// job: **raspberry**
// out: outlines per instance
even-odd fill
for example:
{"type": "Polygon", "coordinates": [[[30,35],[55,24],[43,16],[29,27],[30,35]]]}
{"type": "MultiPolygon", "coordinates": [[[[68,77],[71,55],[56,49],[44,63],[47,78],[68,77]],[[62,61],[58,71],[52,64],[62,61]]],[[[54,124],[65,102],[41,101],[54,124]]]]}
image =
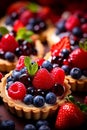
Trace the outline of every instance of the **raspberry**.
{"type": "Polygon", "coordinates": [[[24,85],[25,84],[21,84],[23,83],[17,81],[17,82],[14,83],[10,85],[10,87],[8,89],[8,94],[12,99],[19,100],[23,100],[24,97],[26,93],[26,89],[24,85]]]}
{"type": "Polygon", "coordinates": [[[53,68],[53,70],[51,72],[52,77],[54,81],[54,84],[57,84],[55,83],[63,85],[65,76],[65,74],[64,70],[58,67],[57,67],[53,68]]]}
{"type": "Polygon", "coordinates": [[[52,88],[53,84],[53,80],[50,73],[44,68],[40,68],[42,69],[39,69],[34,77],[33,82],[33,86],[37,89],[48,89],[52,88]]]}
{"type": "Polygon", "coordinates": [[[16,67],[17,70],[21,70],[25,65],[24,64],[24,60],[25,56],[20,56],[18,61],[16,67]]]}
{"type": "Polygon", "coordinates": [[[75,27],[80,25],[80,20],[78,19],[79,18],[74,15],[73,15],[71,16],[67,19],[67,20],[65,24],[66,29],[70,31],[75,27]]]}
{"type": "Polygon", "coordinates": [[[0,71],[0,82],[1,80],[3,76],[3,75],[0,71]]]}
{"type": "Polygon", "coordinates": [[[20,28],[24,27],[23,23],[19,20],[17,20],[14,22],[13,29],[13,30],[17,32],[20,28]]]}
{"type": "Polygon", "coordinates": [[[29,19],[33,17],[33,13],[31,11],[27,10],[25,11],[21,14],[19,19],[20,19],[21,22],[25,25],[28,23],[29,19]]]}
{"type": "Polygon", "coordinates": [[[36,61],[34,62],[37,62],[38,66],[41,66],[42,64],[45,60],[44,58],[38,58],[34,60],[36,61]]]}
{"type": "Polygon", "coordinates": [[[0,43],[0,47],[4,50],[2,51],[8,52],[6,51],[14,52],[15,50],[18,46],[18,44],[14,37],[14,36],[11,35],[11,34],[7,34],[3,36],[0,43]]]}

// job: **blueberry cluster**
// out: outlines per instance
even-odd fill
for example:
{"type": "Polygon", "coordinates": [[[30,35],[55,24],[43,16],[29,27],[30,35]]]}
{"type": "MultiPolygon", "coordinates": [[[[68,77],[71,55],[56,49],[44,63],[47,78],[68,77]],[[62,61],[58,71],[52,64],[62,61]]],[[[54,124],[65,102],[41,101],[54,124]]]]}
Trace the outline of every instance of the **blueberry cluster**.
{"type": "Polygon", "coordinates": [[[12,120],[4,120],[0,122],[0,130],[15,130],[15,122],[12,120]]]}
{"type": "Polygon", "coordinates": [[[31,30],[36,33],[39,33],[43,31],[47,28],[46,24],[42,19],[38,18],[33,18],[29,19],[29,21],[27,25],[26,26],[27,30],[31,30]]]}

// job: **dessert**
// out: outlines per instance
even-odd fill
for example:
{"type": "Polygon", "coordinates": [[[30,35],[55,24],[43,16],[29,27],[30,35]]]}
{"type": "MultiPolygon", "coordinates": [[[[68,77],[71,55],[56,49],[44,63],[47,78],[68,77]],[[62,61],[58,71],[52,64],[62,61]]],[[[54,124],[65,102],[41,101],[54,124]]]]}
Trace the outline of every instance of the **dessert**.
{"type": "Polygon", "coordinates": [[[43,61],[42,65],[40,66],[37,64],[40,62],[31,61],[29,57],[23,56],[20,57],[15,69],[7,74],[2,78],[0,90],[0,95],[8,110],[9,108],[10,112],[20,117],[23,117],[29,119],[34,119],[36,120],[42,118],[40,119],[45,119],[50,116],[54,115],[58,109],[58,107],[66,101],[66,96],[70,94],[71,93],[70,88],[70,86],[64,78],[65,78],[64,72],[61,68],[55,67],[57,68],[53,68],[51,63],[48,61],[43,61]]]}
{"type": "MultiPolygon", "coordinates": [[[[86,49],[87,43],[86,39],[84,39],[80,40],[80,43],[77,42],[77,44],[72,44],[72,45],[70,44],[71,42],[69,37],[63,37],[58,43],[53,45],[51,48],[50,52],[47,55],[46,53],[45,59],[47,59],[51,61],[51,62],[54,66],[58,66],[62,68],[65,72],[66,75],[65,78],[71,86],[71,90],[75,92],[75,91],[86,92],[87,92],[87,63],[86,59],[87,55],[87,51],[86,49]]],[[[74,41],[73,41],[74,43],[76,42],[74,41]]]]}
{"type": "Polygon", "coordinates": [[[44,53],[44,47],[39,39],[40,38],[31,31],[28,31],[26,28],[22,28],[20,29],[16,32],[12,31],[8,31],[7,28],[3,27],[0,27],[0,71],[4,72],[8,72],[13,69],[14,69],[15,66],[19,57],[19,56],[23,55],[27,55],[29,56],[33,59],[35,59],[37,57],[43,57],[44,53]]]}
{"type": "Polygon", "coordinates": [[[60,18],[56,24],[55,23],[54,28],[50,29],[49,33],[47,35],[47,40],[50,47],[54,44],[55,44],[60,41],[61,38],[65,36],[69,36],[71,41],[72,40],[79,42],[78,41],[83,38],[87,38],[87,13],[83,11],[74,11],[74,13],[67,11],[62,13],[60,18]]]}

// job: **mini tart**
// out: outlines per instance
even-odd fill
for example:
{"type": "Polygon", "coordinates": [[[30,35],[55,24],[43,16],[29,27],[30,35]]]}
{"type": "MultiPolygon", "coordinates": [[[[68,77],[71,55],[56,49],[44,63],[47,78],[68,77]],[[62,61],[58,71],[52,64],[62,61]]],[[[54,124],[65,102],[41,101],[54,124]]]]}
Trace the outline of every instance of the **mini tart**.
{"type": "Polygon", "coordinates": [[[41,119],[45,119],[50,116],[54,115],[58,109],[58,107],[66,101],[65,97],[71,93],[70,89],[70,85],[68,84],[67,83],[66,79],[64,83],[65,89],[65,90],[64,94],[60,97],[57,98],[57,101],[55,105],[49,105],[45,103],[46,104],[42,107],[38,108],[32,105],[28,105],[30,106],[24,104],[24,103],[19,100],[14,100],[8,96],[6,88],[6,83],[7,77],[11,75],[12,71],[10,73],[6,74],[4,78],[2,78],[2,80],[0,90],[0,95],[3,100],[4,103],[7,109],[13,114],[18,116],[19,117],[23,117],[27,119],[36,119],[34,120],[41,119]]]}

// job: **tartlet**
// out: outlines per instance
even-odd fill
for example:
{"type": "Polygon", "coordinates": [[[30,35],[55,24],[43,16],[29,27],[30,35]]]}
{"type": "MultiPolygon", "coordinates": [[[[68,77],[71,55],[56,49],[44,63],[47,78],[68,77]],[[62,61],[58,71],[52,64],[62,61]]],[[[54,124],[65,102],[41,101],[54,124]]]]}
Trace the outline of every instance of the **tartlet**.
{"type": "MultiPolygon", "coordinates": [[[[27,119],[36,119],[34,120],[41,119],[45,119],[53,115],[55,115],[57,110],[58,110],[59,106],[65,102],[66,102],[66,96],[70,94],[71,93],[70,89],[70,85],[68,84],[66,80],[64,80],[64,85],[63,83],[64,89],[64,91],[62,95],[57,97],[56,100],[57,101],[53,104],[49,104],[45,102],[43,106],[36,106],[33,104],[28,105],[26,104],[21,100],[16,100],[15,98],[15,100],[11,97],[8,95],[8,91],[6,85],[6,84],[8,77],[12,75],[12,70],[10,73],[6,74],[4,78],[2,78],[0,90],[0,95],[3,100],[4,103],[6,107],[9,111],[15,115],[19,116],[17,117],[22,117],[23,119],[23,117],[27,119]]],[[[39,72],[37,71],[35,75],[39,72]]]]}

